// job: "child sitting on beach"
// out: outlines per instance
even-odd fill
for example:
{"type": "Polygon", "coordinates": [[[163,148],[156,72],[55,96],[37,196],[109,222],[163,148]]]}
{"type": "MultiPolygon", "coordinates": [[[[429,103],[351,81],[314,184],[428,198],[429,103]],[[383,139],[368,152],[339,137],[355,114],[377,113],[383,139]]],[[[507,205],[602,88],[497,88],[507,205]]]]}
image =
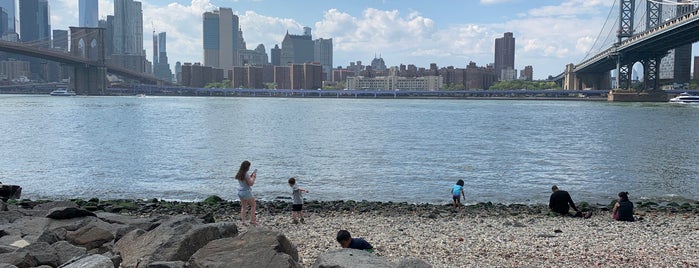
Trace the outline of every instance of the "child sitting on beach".
{"type": "Polygon", "coordinates": [[[373,248],[371,244],[365,240],[361,238],[352,238],[350,233],[346,230],[340,230],[337,234],[336,240],[339,242],[342,248],[348,248],[355,249],[364,250],[368,252],[373,253],[373,248]]]}
{"type": "Polygon", "coordinates": [[[618,202],[614,205],[613,210],[613,218],[618,221],[627,221],[631,222],[635,221],[633,214],[634,207],[633,203],[629,199],[628,192],[620,192],[618,195],[618,202]]]}
{"type": "Polygon", "coordinates": [[[293,177],[288,180],[289,185],[292,189],[292,195],[293,199],[292,208],[292,221],[294,224],[298,224],[297,216],[299,217],[301,223],[305,223],[304,219],[303,208],[303,203],[302,192],[308,193],[309,191],[305,189],[299,188],[294,177],[293,177]]]}
{"type": "Polygon", "coordinates": [[[459,209],[461,208],[461,204],[460,200],[462,196],[465,202],[465,194],[463,189],[464,185],[464,181],[460,179],[459,179],[452,189],[451,192],[452,193],[453,205],[455,209],[459,209]]]}

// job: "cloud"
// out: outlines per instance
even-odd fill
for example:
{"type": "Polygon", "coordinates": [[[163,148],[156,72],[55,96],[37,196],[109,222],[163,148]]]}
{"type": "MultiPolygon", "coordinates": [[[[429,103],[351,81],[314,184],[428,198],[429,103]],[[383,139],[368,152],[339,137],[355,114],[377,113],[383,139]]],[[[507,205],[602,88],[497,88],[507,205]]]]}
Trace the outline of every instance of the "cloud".
{"type": "Polygon", "coordinates": [[[480,3],[486,5],[499,4],[503,3],[510,2],[513,0],[480,0],[480,3]]]}

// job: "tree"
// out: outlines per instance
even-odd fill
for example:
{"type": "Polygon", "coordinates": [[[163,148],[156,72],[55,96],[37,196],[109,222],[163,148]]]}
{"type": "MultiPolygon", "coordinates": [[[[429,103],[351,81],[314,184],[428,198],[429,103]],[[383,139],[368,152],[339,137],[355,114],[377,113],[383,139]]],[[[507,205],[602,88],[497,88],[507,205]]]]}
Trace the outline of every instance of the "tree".
{"type": "Polygon", "coordinates": [[[539,81],[509,80],[511,81],[502,81],[494,83],[489,89],[494,90],[536,90],[557,89],[561,89],[555,82],[539,81]]]}
{"type": "Polygon", "coordinates": [[[218,82],[210,83],[205,86],[205,88],[230,88],[230,81],[228,80],[223,80],[222,82],[218,82]]]}
{"type": "Polygon", "coordinates": [[[272,83],[274,82],[270,83],[269,82],[267,83],[263,83],[264,87],[267,89],[277,89],[278,84],[276,83],[272,83]]]}

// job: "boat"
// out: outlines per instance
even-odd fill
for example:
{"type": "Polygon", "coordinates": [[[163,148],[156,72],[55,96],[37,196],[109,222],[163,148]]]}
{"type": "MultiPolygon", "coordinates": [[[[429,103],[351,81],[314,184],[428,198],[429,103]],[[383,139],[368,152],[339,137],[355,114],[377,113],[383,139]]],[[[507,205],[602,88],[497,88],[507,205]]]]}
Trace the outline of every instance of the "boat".
{"type": "Polygon", "coordinates": [[[141,98],[145,98],[146,96],[146,94],[140,93],[142,94],[137,94],[136,97],[141,98]]]}
{"type": "Polygon", "coordinates": [[[49,94],[52,96],[75,96],[76,94],[75,92],[67,90],[68,89],[58,89],[53,91],[49,94]]]}
{"type": "Polygon", "coordinates": [[[686,103],[699,104],[699,96],[695,95],[690,95],[689,93],[685,92],[669,100],[670,103],[686,103]]]}

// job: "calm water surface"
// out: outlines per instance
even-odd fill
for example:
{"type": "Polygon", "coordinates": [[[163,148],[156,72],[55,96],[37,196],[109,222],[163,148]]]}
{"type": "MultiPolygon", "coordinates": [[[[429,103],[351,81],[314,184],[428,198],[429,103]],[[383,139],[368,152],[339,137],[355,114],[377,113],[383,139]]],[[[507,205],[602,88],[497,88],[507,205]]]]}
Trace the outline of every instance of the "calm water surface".
{"type": "Polygon", "coordinates": [[[468,203],[487,201],[510,203],[546,203],[552,183],[570,191],[576,201],[608,203],[620,191],[630,191],[632,200],[647,199],[670,200],[699,199],[699,107],[685,105],[593,102],[473,100],[223,98],[185,97],[67,97],[0,95],[0,183],[22,185],[25,198],[158,198],[174,200],[200,200],[215,194],[230,200],[236,200],[234,174],[243,160],[250,160],[259,171],[254,191],[258,198],[267,200],[291,196],[286,180],[292,176],[311,192],[304,197],[313,200],[361,200],[445,203],[450,201],[449,188],[459,179],[465,179],[468,203]]]}

